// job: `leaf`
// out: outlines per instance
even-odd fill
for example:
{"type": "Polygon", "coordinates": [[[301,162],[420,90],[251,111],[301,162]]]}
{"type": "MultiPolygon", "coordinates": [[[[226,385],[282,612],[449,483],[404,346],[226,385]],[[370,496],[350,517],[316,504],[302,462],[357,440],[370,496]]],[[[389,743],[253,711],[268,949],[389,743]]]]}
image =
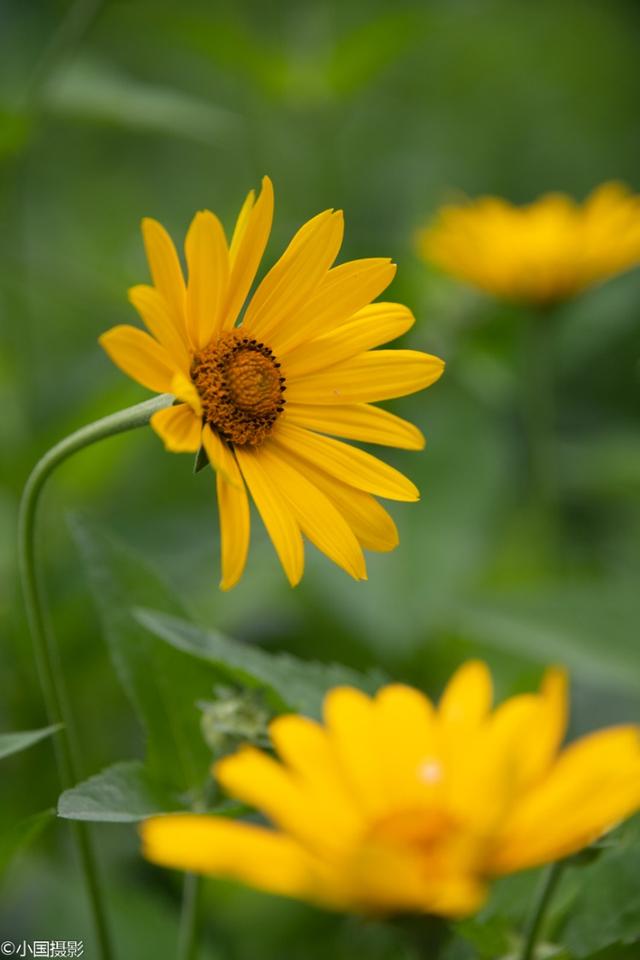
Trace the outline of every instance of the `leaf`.
{"type": "Polygon", "coordinates": [[[76,515],[71,521],[72,533],[81,552],[115,670],[146,731],[148,768],[152,775],[180,790],[199,789],[206,778],[211,756],[202,736],[198,703],[210,697],[221,673],[193,656],[170,647],[141,627],[131,616],[130,607],[139,602],[159,603],[175,611],[182,611],[171,592],[137,555],[76,515]]]}
{"type": "Polygon", "coordinates": [[[123,126],[138,132],[156,132],[189,138],[198,141],[217,144],[233,130],[238,129],[239,119],[230,112],[175,89],[147,84],[119,70],[115,65],[86,58],[76,60],[60,68],[46,86],[43,97],[47,106],[54,113],[123,126]]]}
{"type": "Polygon", "coordinates": [[[36,730],[2,734],[0,736],[0,759],[26,749],[32,745],[48,737],[61,728],[60,724],[36,730]]]}
{"type": "Polygon", "coordinates": [[[40,833],[55,819],[55,809],[48,809],[10,824],[0,832],[0,876],[4,873],[15,856],[25,847],[37,838],[40,833]]]}
{"type": "Polygon", "coordinates": [[[571,907],[570,914],[560,938],[575,960],[584,960],[611,946],[626,946],[640,943],[640,822],[637,818],[620,832],[620,844],[605,851],[597,861],[581,871],[581,884],[571,907]]]}
{"type": "Polygon", "coordinates": [[[527,591],[502,592],[494,597],[460,604],[457,616],[457,627],[466,636],[489,646],[508,650],[535,662],[549,663],[558,662],[567,666],[575,675],[601,684],[609,682],[636,695],[640,690],[640,661],[629,634],[630,624],[637,623],[639,610],[637,584],[620,580],[615,583],[593,585],[589,583],[563,584],[527,591]]]}
{"type": "Polygon", "coordinates": [[[154,778],[141,761],[127,761],[117,763],[62,793],[58,801],[58,816],[66,819],[113,822],[135,822],[156,814],[173,812],[188,809],[186,805],[169,785],[154,778]]]}
{"type": "Polygon", "coordinates": [[[321,713],[322,701],[327,690],[334,686],[351,685],[371,692],[379,686],[382,678],[377,673],[361,674],[344,666],[302,660],[285,653],[269,653],[224,636],[217,632],[204,629],[181,619],[148,609],[136,609],[135,614],[137,621],[157,637],[179,650],[186,651],[215,666],[227,680],[249,686],[265,686],[276,694],[277,707],[290,709],[317,718],[321,713]]]}

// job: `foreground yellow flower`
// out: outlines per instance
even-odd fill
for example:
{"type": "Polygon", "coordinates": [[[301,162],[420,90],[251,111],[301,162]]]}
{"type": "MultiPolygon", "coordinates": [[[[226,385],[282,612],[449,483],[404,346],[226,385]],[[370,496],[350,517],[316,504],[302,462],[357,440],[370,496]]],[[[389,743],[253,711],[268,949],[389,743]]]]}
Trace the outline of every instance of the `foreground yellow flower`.
{"type": "Polygon", "coordinates": [[[419,234],[419,250],[423,257],[454,276],[498,297],[544,305],[570,298],[590,286],[640,263],[640,198],[619,183],[605,183],[598,188],[580,205],[564,194],[547,194],[528,206],[517,207],[500,198],[486,197],[461,205],[446,206],[441,209],[434,223],[419,234]]]}
{"type": "Polygon", "coordinates": [[[558,752],[566,729],[567,696],[564,672],[548,670],[539,693],[514,696],[491,713],[491,677],[484,663],[472,661],[463,666],[449,682],[437,710],[421,692],[402,684],[383,687],[373,699],[350,687],[332,689],[324,701],[324,726],[298,715],[282,716],[271,724],[270,735],[281,762],[250,746],[215,764],[217,778],[231,796],[259,809],[276,828],[217,817],[178,814],[154,818],[141,825],[144,856],[160,865],[238,879],[262,890],[304,899],[337,909],[371,912],[419,911],[456,917],[474,912],[485,899],[489,878],[560,859],[583,848],[640,806],[640,739],[637,727],[621,726],[590,734],[558,752]]]}
{"type": "Polygon", "coordinates": [[[202,446],[216,474],[221,533],[223,589],[231,588],[242,575],[250,542],[248,488],[292,586],[300,580],[303,570],[303,535],[356,579],[367,578],[362,548],[388,552],[399,542],[395,525],[375,496],[402,501],[418,500],[418,490],[404,475],[367,453],[333,438],[339,437],[408,449],[422,449],[425,439],[416,427],[372,403],[417,392],[437,380],[445,366],[439,358],[411,350],[371,350],[403,334],[415,321],[409,309],[397,303],[371,303],[389,285],[397,268],[387,259],[363,259],[332,266],[343,240],[343,213],[327,210],[306,223],[259,285],[241,315],[270,234],[274,193],[267,177],[257,200],[251,191],[241,210],[229,245],[218,217],[207,211],[196,214],[186,237],[187,282],[170,237],[156,220],[143,220],[143,235],[154,286],[134,286],[128,294],[151,334],[123,324],[101,335],[100,342],[113,361],[127,374],[150,390],[175,394],[180,403],[154,414],[150,423],[170,451],[194,453],[202,446]]]}

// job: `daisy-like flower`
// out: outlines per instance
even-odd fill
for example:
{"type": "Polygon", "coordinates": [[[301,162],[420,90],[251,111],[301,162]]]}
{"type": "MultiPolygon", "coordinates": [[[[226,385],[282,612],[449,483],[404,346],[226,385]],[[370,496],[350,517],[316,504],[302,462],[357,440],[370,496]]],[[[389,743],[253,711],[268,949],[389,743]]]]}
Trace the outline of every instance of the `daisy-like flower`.
{"type": "Polygon", "coordinates": [[[282,716],[271,723],[270,735],[280,760],[249,746],[215,764],[215,774],[229,795],[262,811],[273,827],[205,815],[175,814],[150,819],[141,826],[144,856],[159,865],[235,878],[264,891],[299,898],[340,910],[387,913],[409,911],[461,917],[474,911],[484,902],[490,878],[561,859],[580,850],[640,807],[640,730],[629,725],[594,732],[560,750],[566,727],[567,703],[566,680],[562,670],[549,669],[538,693],[514,696],[492,712],[491,677],[485,664],[471,660],[452,677],[436,709],[420,691],[400,684],[383,687],[373,699],[352,687],[335,688],[325,697],[323,725],[297,715],[282,716]]]}
{"type": "Polygon", "coordinates": [[[250,539],[248,488],[292,586],[303,575],[303,535],[356,579],[367,578],[362,548],[387,552],[398,544],[396,526],[375,497],[404,501],[418,500],[418,489],[401,473],[364,451],[342,442],[337,437],[417,450],[425,445],[418,428],[372,403],[416,392],[437,380],[445,366],[439,358],[413,350],[371,350],[407,331],[415,320],[405,305],[372,302],[394,278],[396,266],[387,259],[362,259],[333,266],[343,238],[343,214],[329,209],[306,222],[245,304],[271,231],[274,189],[266,177],[258,199],[250,192],[239,214],[229,245],[218,217],[206,210],[195,215],[186,238],[187,281],[171,238],[157,221],[146,219],[141,227],[154,286],[134,286],[128,294],[150,333],[128,325],[115,326],[99,338],[104,349],[123,371],[150,390],[175,394],[178,404],[155,413],[150,423],[170,451],[196,453],[202,447],[216,474],[221,533],[222,589],[230,589],[243,574],[250,539]]]}
{"type": "Polygon", "coordinates": [[[564,194],[547,194],[530,205],[518,207],[498,197],[485,197],[460,205],[445,206],[439,212],[434,223],[419,233],[418,242],[421,256],[452,275],[498,297],[542,305],[555,303],[572,297],[591,286],[640,263],[640,198],[618,182],[600,185],[581,205],[564,194]]]}

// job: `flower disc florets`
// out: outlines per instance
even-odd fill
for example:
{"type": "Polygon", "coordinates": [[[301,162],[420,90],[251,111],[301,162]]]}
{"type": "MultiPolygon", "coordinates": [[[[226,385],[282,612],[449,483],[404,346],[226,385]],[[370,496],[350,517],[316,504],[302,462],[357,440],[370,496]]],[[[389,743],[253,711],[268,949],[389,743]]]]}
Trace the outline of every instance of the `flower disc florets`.
{"type": "Polygon", "coordinates": [[[201,398],[204,419],[210,423],[223,438],[235,444],[256,446],[262,443],[270,433],[284,406],[285,379],[280,372],[280,365],[273,353],[265,344],[236,332],[229,332],[195,354],[191,368],[191,376],[201,398]]]}

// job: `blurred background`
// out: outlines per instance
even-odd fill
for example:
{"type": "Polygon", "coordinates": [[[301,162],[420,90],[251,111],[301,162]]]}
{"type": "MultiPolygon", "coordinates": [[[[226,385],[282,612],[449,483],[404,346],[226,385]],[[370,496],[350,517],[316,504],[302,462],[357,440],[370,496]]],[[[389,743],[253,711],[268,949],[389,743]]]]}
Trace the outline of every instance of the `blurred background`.
{"type": "MultiPolygon", "coordinates": [[[[301,587],[291,592],[257,518],[246,575],[229,595],[220,593],[215,482],[208,470],[193,476],[190,457],[168,455],[149,429],[108,440],[63,466],[47,493],[41,526],[49,597],[71,695],[81,717],[86,774],[145,753],[142,730],[113,670],[73,529],[86,522],[109,531],[134,565],[157,572],[193,619],[260,647],[382,672],[438,694],[452,669],[470,655],[490,662],[499,697],[536,685],[544,664],[561,661],[572,670],[573,732],[638,716],[640,681],[638,642],[640,547],[640,436],[638,425],[640,270],[623,275],[556,310],[546,357],[553,385],[552,496],[540,503],[529,474],[523,405],[531,372],[522,311],[472,291],[426,267],[415,255],[414,234],[444,201],[491,192],[522,203],[553,189],[582,198],[601,181],[618,178],[640,191],[640,7],[634,2],[463,0],[385,3],[379,0],[287,0],[281,3],[148,0],[0,0],[0,618],[0,731],[35,728],[46,723],[17,581],[14,532],[20,491],[34,462],[58,439],[88,421],[144,399],[147,394],[112,366],[96,341],[114,323],[138,323],[125,291],[148,277],[139,228],[142,215],[159,218],[180,244],[194,211],[208,206],[230,227],[247,191],[268,172],[276,189],[276,219],[266,262],[272,263],[301,222],[328,206],[346,210],[344,258],[392,256],[400,268],[387,298],[406,302],[418,319],[402,344],[445,357],[445,378],[426,392],[390,405],[428,435],[426,452],[380,451],[421,487],[421,503],[390,505],[402,539],[395,553],[369,557],[369,583],[354,583],[310,546],[301,587]]],[[[402,956],[388,931],[213,882],[207,888],[206,957],[252,959],[402,956]]],[[[52,824],[11,864],[0,885],[0,932],[27,938],[90,937],[65,824],[52,824]]],[[[106,825],[99,830],[122,956],[144,960],[172,955],[178,920],[179,879],[142,863],[132,826],[106,825]]],[[[0,817],[5,824],[55,805],[57,786],[50,741],[1,763],[0,817]]]]}

